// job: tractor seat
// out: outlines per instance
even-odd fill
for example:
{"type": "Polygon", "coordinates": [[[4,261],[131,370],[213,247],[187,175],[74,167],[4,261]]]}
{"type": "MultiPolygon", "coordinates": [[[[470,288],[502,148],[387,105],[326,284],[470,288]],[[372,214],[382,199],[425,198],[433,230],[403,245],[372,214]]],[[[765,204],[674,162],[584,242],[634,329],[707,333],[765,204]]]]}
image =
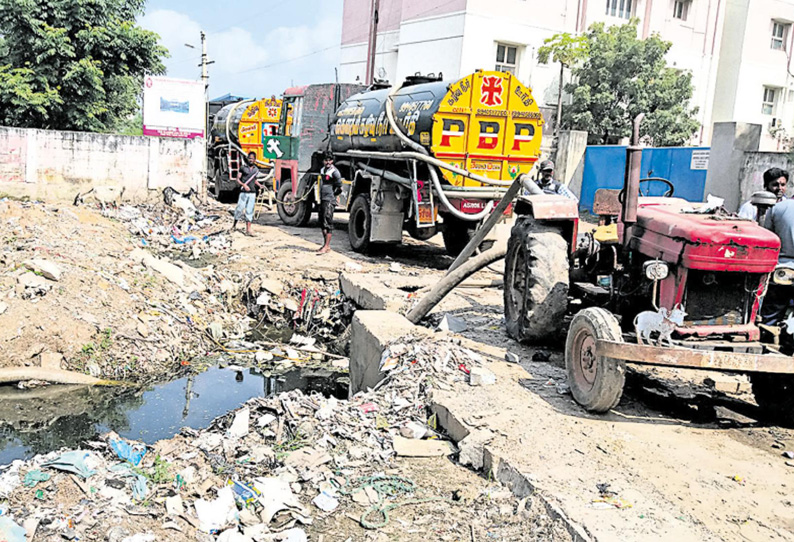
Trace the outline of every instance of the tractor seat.
{"type": "Polygon", "coordinates": [[[612,223],[614,218],[620,215],[622,207],[619,197],[621,190],[617,189],[610,189],[602,188],[595,191],[593,207],[593,213],[599,216],[599,222],[601,225],[612,223]]]}

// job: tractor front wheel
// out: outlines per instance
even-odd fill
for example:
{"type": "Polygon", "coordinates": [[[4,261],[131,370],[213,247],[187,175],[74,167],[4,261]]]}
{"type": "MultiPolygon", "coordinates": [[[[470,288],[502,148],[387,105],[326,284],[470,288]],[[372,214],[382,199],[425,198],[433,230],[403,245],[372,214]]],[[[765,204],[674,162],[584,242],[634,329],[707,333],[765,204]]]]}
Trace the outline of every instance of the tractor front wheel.
{"type": "Polygon", "coordinates": [[[585,308],[576,314],[571,323],[566,341],[565,358],[568,381],[574,399],[588,411],[605,412],[613,408],[619,403],[625,382],[625,363],[600,356],[597,350],[597,340],[604,340],[622,342],[622,334],[618,321],[610,312],[598,307],[585,308]]]}
{"type": "Polygon", "coordinates": [[[794,376],[785,374],[751,373],[750,378],[752,390],[759,408],[772,421],[791,426],[794,422],[794,376]]]}
{"type": "Polygon", "coordinates": [[[504,305],[506,326],[509,335],[520,342],[550,342],[564,334],[564,318],[568,307],[569,273],[568,246],[559,229],[536,223],[531,220],[519,220],[512,229],[505,259],[504,305]]]}

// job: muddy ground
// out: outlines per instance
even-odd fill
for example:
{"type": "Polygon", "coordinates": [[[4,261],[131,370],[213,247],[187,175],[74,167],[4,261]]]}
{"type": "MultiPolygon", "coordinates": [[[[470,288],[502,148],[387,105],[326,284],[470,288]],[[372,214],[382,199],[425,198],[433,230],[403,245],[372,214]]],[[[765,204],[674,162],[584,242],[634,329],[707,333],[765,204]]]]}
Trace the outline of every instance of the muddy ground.
{"type": "MultiPolygon", "coordinates": [[[[63,354],[62,367],[125,380],[161,377],[186,370],[184,363],[196,356],[220,351],[205,327],[218,320],[229,336],[242,336],[246,312],[238,296],[252,276],[332,288],[340,272],[379,273],[418,278],[429,284],[441,277],[451,260],[440,245],[440,235],[426,243],[406,238],[404,245],[386,248],[369,257],[350,251],[344,216],[338,217],[330,255],[315,255],[321,237],[314,221],[306,229],[283,226],[275,213],[265,213],[253,227],[254,237],[231,233],[225,246],[187,265],[204,287],[200,299],[190,299],[190,288],[180,287],[130,257],[143,244],[122,219],[104,217],[97,210],[7,201],[0,203],[0,233],[5,241],[0,261],[0,300],[8,306],[0,317],[0,342],[4,351],[0,366],[40,366],[46,353],[63,354]],[[23,296],[20,279],[30,258],[47,258],[62,268],[63,276],[42,296],[23,296]]],[[[700,461],[719,461],[722,448],[749,459],[757,453],[781,475],[777,481],[753,480],[754,502],[780,519],[739,517],[723,506],[732,489],[754,473],[732,473],[723,480],[689,479],[697,469],[680,469],[652,454],[631,454],[631,476],[659,480],[659,492],[697,485],[697,491],[677,496],[681,507],[693,512],[679,519],[722,539],[751,540],[790,539],[794,524],[788,479],[793,468],[781,454],[794,448],[794,432],[760,417],[744,378],[735,378],[735,391],[717,391],[707,380],[709,373],[666,369],[632,370],[623,400],[613,413],[601,418],[585,415],[566,391],[561,348],[528,348],[509,339],[503,326],[501,289],[458,290],[435,309],[434,314],[450,313],[463,319],[469,327],[462,335],[485,345],[503,347],[519,355],[527,374],[522,390],[552,407],[543,423],[564,432],[568,442],[580,418],[588,420],[586,433],[581,431],[582,451],[602,454],[592,461],[599,469],[620,471],[623,458],[619,447],[600,443],[614,441],[614,429],[618,422],[643,429],[658,424],[673,428],[670,457],[686,457],[689,448],[700,461]]],[[[380,534],[364,532],[344,513],[314,525],[311,539],[338,540],[485,540],[494,537],[487,532],[473,532],[466,524],[466,505],[453,502],[440,508],[436,505],[402,510],[397,516],[404,519],[380,534]],[[437,529],[447,523],[443,538],[437,529]]],[[[448,497],[463,486],[482,495],[493,483],[447,459],[401,460],[396,468],[422,481],[435,495],[448,497]]],[[[589,517],[582,516],[585,530],[602,539],[665,539],[653,530],[641,538],[620,536],[620,525],[648,522],[648,509],[604,510],[600,529],[588,529],[589,517]],[[621,513],[620,522],[609,518],[621,513]]],[[[568,533],[542,522],[540,508],[528,519],[509,515],[506,504],[503,511],[522,533],[511,538],[507,529],[504,540],[564,539],[568,533]],[[529,535],[534,524],[538,535],[529,535]]],[[[545,448],[552,457],[561,439],[552,432],[534,436],[533,449],[545,448]]],[[[230,207],[217,205],[205,211],[222,217],[210,227],[219,232],[231,226],[230,207]]],[[[541,472],[584,467],[549,459],[549,466],[534,465],[541,472]]],[[[556,502],[569,502],[577,486],[561,484],[551,489],[561,492],[556,502]]],[[[142,247],[177,261],[170,246],[161,243],[142,247]]],[[[479,278],[498,279],[499,274],[484,270],[479,278]]],[[[499,505],[489,512],[499,519],[499,505]]],[[[631,438],[642,439],[643,430],[631,438]]],[[[632,496],[631,487],[620,488],[632,496]]]]}

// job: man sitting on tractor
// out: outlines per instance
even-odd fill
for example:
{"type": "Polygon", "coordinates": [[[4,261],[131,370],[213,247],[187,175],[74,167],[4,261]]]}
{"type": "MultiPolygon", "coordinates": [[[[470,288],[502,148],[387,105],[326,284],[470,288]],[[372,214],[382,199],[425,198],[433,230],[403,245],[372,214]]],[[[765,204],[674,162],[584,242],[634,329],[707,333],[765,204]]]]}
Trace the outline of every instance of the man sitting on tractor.
{"type": "MultiPolygon", "coordinates": [[[[540,178],[534,181],[530,180],[524,182],[533,182],[538,185],[545,194],[560,195],[578,201],[578,198],[563,184],[557,181],[553,178],[554,168],[554,163],[550,160],[545,160],[541,162],[539,169],[540,171],[540,178]]],[[[532,192],[525,188],[527,194],[532,192]]]]}
{"type": "MultiPolygon", "coordinates": [[[[767,170],[763,173],[764,190],[774,193],[777,197],[778,203],[785,198],[785,192],[789,177],[789,172],[779,168],[775,167],[767,170]]],[[[751,201],[746,201],[739,209],[738,214],[740,217],[750,219],[754,221],[758,220],[758,211],[751,201]]]]}

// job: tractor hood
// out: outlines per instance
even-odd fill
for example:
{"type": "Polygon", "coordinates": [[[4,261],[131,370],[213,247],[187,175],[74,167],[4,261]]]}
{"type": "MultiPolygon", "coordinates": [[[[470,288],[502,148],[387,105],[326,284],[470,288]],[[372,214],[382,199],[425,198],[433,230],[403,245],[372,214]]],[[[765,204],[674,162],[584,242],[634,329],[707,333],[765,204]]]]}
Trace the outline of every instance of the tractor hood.
{"type": "Polygon", "coordinates": [[[765,273],[773,271],[777,262],[781,243],[777,236],[752,221],[710,214],[697,214],[683,211],[692,209],[692,204],[679,198],[640,198],[636,225],[631,229],[629,247],[648,256],[692,269],[765,273]]]}

